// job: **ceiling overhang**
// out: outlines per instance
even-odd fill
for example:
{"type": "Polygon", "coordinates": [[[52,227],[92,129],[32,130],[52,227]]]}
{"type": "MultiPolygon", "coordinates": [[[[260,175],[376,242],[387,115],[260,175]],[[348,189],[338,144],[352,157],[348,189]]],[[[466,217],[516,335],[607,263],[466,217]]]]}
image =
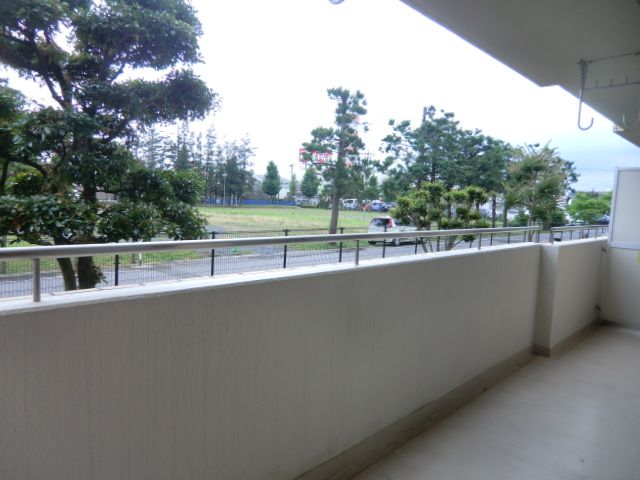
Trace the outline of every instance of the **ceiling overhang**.
{"type": "MultiPolygon", "coordinates": [[[[580,73],[578,63],[581,59],[589,62],[584,99],[586,103],[613,122],[615,132],[640,147],[640,0],[401,0],[541,86],[558,85],[578,98],[580,87],[580,73]]],[[[587,117],[582,124],[589,124],[587,117]]]]}

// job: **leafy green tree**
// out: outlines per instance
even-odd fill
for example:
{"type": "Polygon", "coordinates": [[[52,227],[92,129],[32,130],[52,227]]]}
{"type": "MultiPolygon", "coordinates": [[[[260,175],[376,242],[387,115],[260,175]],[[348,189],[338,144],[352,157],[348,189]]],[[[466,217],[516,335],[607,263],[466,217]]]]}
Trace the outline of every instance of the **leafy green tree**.
{"type": "Polygon", "coordinates": [[[383,169],[389,176],[389,182],[393,184],[393,188],[386,187],[387,194],[407,192],[410,188],[416,188],[426,181],[434,182],[438,180],[443,182],[448,187],[459,186],[462,173],[458,161],[461,157],[462,139],[464,131],[460,129],[453,113],[441,111],[439,113],[433,105],[423,110],[423,118],[420,126],[414,128],[409,120],[398,122],[390,120],[389,124],[392,128],[392,132],[383,139],[382,151],[388,155],[383,164],[383,169]]]}
{"type": "Polygon", "coordinates": [[[15,169],[16,165],[12,163],[18,160],[13,151],[13,138],[16,133],[15,128],[15,123],[24,113],[24,98],[21,93],[7,86],[5,81],[0,80],[0,197],[5,195],[7,183],[11,173],[11,166],[15,169]]]}
{"type": "Polygon", "coordinates": [[[337,232],[340,199],[348,192],[351,180],[347,165],[358,160],[359,153],[364,147],[364,143],[358,132],[359,118],[367,113],[365,95],[359,91],[352,93],[348,90],[341,87],[328,89],[328,97],[336,103],[334,127],[318,127],[311,132],[312,140],[302,145],[307,152],[305,156],[308,161],[313,161],[313,155],[319,153],[336,153],[336,160],[329,163],[315,165],[322,171],[325,180],[330,184],[332,210],[329,231],[332,235],[337,232]]]}
{"type": "Polygon", "coordinates": [[[295,173],[293,173],[290,180],[289,185],[288,195],[290,199],[292,199],[297,195],[298,187],[298,182],[297,177],[295,173]]]}
{"type": "MultiPolygon", "coordinates": [[[[489,225],[480,216],[479,206],[489,195],[479,187],[471,186],[461,189],[448,189],[444,183],[438,182],[423,182],[419,188],[413,189],[397,199],[398,206],[393,210],[392,215],[404,223],[414,224],[419,230],[430,230],[434,224],[439,230],[471,228],[485,228],[489,225]]],[[[472,235],[457,236],[443,237],[444,249],[449,250],[462,241],[471,242],[476,238],[472,235]]],[[[430,240],[427,244],[423,244],[423,249],[427,252],[427,245],[433,251],[433,245],[430,240]]],[[[438,250],[441,242],[440,237],[436,241],[438,250]]]]}
{"type": "Polygon", "coordinates": [[[376,174],[377,161],[372,160],[369,156],[365,156],[359,158],[353,162],[349,171],[351,181],[350,190],[350,194],[361,202],[364,200],[372,200],[377,199],[380,195],[380,188],[376,174]]]}
{"type": "Polygon", "coordinates": [[[612,193],[610,192],[603,193],[589,192],[578,192],[572,199],[567,208],[567,212],[569,213],[573,220],[590,224],[596,223],[604,216],[610,214],[612,193]]]}
{"type": "Polygon", "coordinates": [[[155,125],[150,125],[143,133],[139,139],[136,155],[144,164],[150,168],[165,168],[168,164],[171,154],[170,142],[166,135],[162,134],[155,125]]]}
{"type": "Polygon", "coordinates": [[[308,200],[314,197],[318,194],[318,190],[320,185],[320,181],[314,168],[312,167],[306,169],[301,184],[301,192],[308,200]]]}
{"type": "MultiPolygon", "coordinates": [[[[0,62],[26,78],[41,82],[51,96],[51,104],[32,107],[16,124],[11,148],[15,162],[32,167],[26,175],[13,181],[10,194],[0,198],[0,234],[15,235],[17,239],[40,245],[90,243],[124,240],[148,240],[160,230],[167,231],[175,239],[204,236],[204,220],[193,206],[198,200],[190,197],[189,179],[167,177],[165,173],[146,167],[134,157],[131,148],[140,128],[155,124],[202,118],[214,106],[215,96],[189,67],[200,60],[197,40],[202,31],[194,10],[185,0],[67,0],[23,0],[0,3],[0,62]],[[144,68],[158,71],[158,80],[144,80],[135,75],[144,68]],[[116,194],[119,202],[107,206],[98,200],[101,194],[116,194]],[[134,223],[133,218],[146,220],[134,223]]],[[[103,277],[91,257],[78,258],[76,265],[68,258],[58,259],[66,289],[94,287],[103,277]]]]}
{"type": "Polygon", "coordinates": [[[548,146],[540,147],[533,145],[527,145],[516,150],[514,157],[508,168],[507,190],[506,195],[508,202],[505,206],[505,210],[510,206],[515,206],[527,211],[527,225],[532,225],[537,222],[541,222],[544,228],[551,226],[554,213],[558,207],[558,203],[561,197],[567,194],[570,189],[571,184],[577,181],[577,175],[572,162],[563,160],[554,148],[548,146]]]}
{"type": "Polygon", "coordinates": [[[276,164],[272,161],[270,161],[267,166],[266,173],[262,183],[262,191],[273,199],[279,194],[281,187],[281,179],[276,164]]]}
{"type": "Polygon", "coordinates": [[[210,180],[215,198],[220,198],[225,194],[229,196],[233,195],[239,198],[254,191],[255,182],[255,178],[251,169],[251,158],[254,154],[253,149],[248,138],[245,138],[239,141],[232,141],[219,144],[215,147],[214,162],[214,176],[210,180]]]}
{"type": "Polygon", "coordinates": [[[419,127],[413,128],[410,121],[406,120],[398,123],[391,119],[392,133],[383,139],[382,151],[388,155],[382,165],[382,170],[388,174],[381,187],[386,199],[393,199],[412,188],[417,188],[424,181],[442,181],[448,189],[455,187],[463,188],[472,185],[481,187],[491,194],[492,202],[492,225],[495,226],[497,196],[505,191],[503,187],[506,174],[506,165],[512,153],[510,145],[484,134],[479,130],[465,130],[460,128],[454,114],[450,112],[438,111],[431,106],[424,109],[422,122],[419,127]]]}
{"type": "Polygon", "coordinates": [[[495,228],[497,217],[497,200],[499,195],[503,195],[505,191],[505,185],[508,164],[513,155],[513,147],[503,141],[475,132],[468,140],[465,150],[467,153],[464,170],[465,174],[462,184],[466,186],[471,185],[479,186],[489,193],[491,200],[491,226],[495,228]]]}

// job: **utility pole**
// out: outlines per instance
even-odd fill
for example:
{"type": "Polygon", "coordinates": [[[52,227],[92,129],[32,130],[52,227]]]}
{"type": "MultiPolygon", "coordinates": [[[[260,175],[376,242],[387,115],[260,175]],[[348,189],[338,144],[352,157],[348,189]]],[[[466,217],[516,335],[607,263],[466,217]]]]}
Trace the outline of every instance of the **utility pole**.
{"type": "Polygon", "coordinates": [[[223,208],[225,206],[226,192],[226,182],[227,174],[226,171],[223,175],[224,182],[223,183],[223,200],[222,204],[223,208]]]}

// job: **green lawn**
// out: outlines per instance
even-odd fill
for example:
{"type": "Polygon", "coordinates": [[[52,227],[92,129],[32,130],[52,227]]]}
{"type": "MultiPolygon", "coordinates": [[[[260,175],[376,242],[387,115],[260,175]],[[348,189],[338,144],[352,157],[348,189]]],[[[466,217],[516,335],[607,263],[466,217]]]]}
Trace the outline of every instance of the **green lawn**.
{"type": "MultiPolygon", "coordinates": [[[[293,229],[307,229],[328,230],[331,213],[329,209],[289,207],[204,207],[199,210],[207,219],[207,223],[223,231],[251,231],[293,229]]],[[[357,228],[364,229],[368,226],[370,219],[381,214],[377,213],[355,211],[340,211],[339,225],[348,229],[357,228]]],[[[142,256],[142,264],[159,263],[170,261],[185,260],[199,256],[191,251],[162,252],[146,253],[142,256]]],[[[32,267],[31,261],[12,261],[0,266],[0,273],[9,274],[18,274],[30,272],[32,267]]],[[[53,259],[42,259],[41,268],[43,272],[58,270],[57,262],[53,259]]],[[[139,261],[137,256],[128,254],[120,255],[120,262],[121,266],[134,265],[139,261]]],[[[110,255],[103,255],[94,257],[96,264],[113,266],[114,257],[110,255]]],[[[327,248],[323,243],[318,245],[298,245],[289,247],[302,250],[327,248]]],[[[29,246],[24,241],[7,245],[11,247],[29,246]]],[[[344,243],[345,248],[351,247],[351,243],[344,243]]]]}
{"type": "MultiPolygon", "coordinates": [[[[228,231],[248,231],[294,229],[328,229],[331,215],[331,211],[327,209],[290,207],[204,207],[199,210],[207,219],[207,223],[228,231]]],[[[376,212],[346,211],[342,210],[339,217],[339,226],[347,228],[366,228],[373,217],[381,215],[376,212]]]]}

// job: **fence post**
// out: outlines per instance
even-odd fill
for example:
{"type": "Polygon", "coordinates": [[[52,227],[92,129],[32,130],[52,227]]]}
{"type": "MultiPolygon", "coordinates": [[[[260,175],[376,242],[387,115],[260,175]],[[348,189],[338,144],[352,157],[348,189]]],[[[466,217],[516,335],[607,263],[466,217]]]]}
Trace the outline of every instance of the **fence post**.
{"type": "Polygon", "coordinates": [[[494,237],[493,231],[490,235],[490,246],[494,245],[493,244],[493,235],[494,237]]]}
{"type": "MultiPolygon", "coordinates": [[[[339,263],[343,262],[342,261],[343,253],[343,243],[341,240],[339,243],[339,263]]],[[[344,234],[344,227],[340,227],[340,233],[341,235],[344,234]]]]}
{"type": "Polygon", "coordinates": [[[554,243],[554,227],[551,227],[550,230],[550,244],[553,245],[554,243]]]}
{"type": "Polygon", "coordinates": [[[417,237],[415,237],[415,244],[414,251],[414,255],[417,255],[418,247],[419,238],[417,237]]]}
{"type": "MultiPolygon", "coordinates": [[[[215,271],[215,249],[211,249],[211,262],[210,275],[214,277],[215,271]]],[[[212,230],[211,235],[211,239],[215,241],[216,236],[216,232],[212,230]]]]}
{"type": "Polygon", "coordinates": [[[507,244],[510,244],[511,232],[507,232],[507,244]]]}
{"type": "MultiPolygon", "coordinates": [[[[6,261],[0,261],[0,274],[6,274],[8,269],[7,266],[8,265],[6,261]]],[[[7,237],[5,236],[1,236],[0,239],[0,247],[4,248],[7,247],[7,237]]]]}
{"type": "Polygon", "coordinates": [[[41,280],[40,259],[35,257],[32,261],[33,268],[32,269],[32,288],[33,302],[41,302],[41,280]]]}
{"type": "Polygon", "coordinates": [[[360,241],[358,240],[356,240],[355,259],[355,265],[358,266],[359,264],[360,245],[360,241]]]}
{"type": "Polygon", "coordinates": [[[536,243],[540,243],[540,235],[542,226],[541,228],[540,226],[536,232],[536,243]]]}
{"type": "Polygon", "coordinates": [[[481,250],[482,238],[482,234],[483,233],[479,232],[478,237],[478,250],[481,250]]]}
{"type": "MultiPolygon", "coordinates": [[[[284,248],[283,268],[284,269],[288,268],[287,267],[287,260],[288,244],[287,246],[285,243],[284,248]]],[[[287,237],[289,232],[289,229],[284,229],[284,236],[287,237]]]]}
{"type": "MultiPolygon", "coordinates": [[[[383,258],[385,258],[386,254],[386,239],[387,238],[383,239],[382,257],[383,258]]],[[[385,234],[387,231],[387,227],[385,224],[384,230],[385,234]]]]}
{"type": "Polygon", "coordinates": [[[117,253],[115,256],[114,263],[114,286],[118,286],[119,284],[119,273],[120,257],[117,253]]]}

